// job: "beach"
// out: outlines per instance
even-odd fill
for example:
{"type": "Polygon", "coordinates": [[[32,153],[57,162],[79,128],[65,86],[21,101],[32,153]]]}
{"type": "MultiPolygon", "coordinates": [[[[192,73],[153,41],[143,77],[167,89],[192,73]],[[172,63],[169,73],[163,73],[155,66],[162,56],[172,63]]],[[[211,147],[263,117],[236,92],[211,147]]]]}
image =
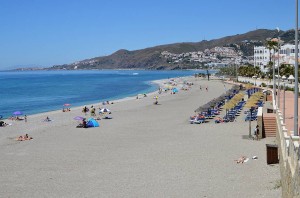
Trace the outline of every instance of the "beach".
{"type": "MultiPolygon", "coordinates": [[[[223,82],[216,80],[209,81],[192,77],[183,77],[180,81],[188,80],[194,84],[189,91],[179,90],[177,94],[163,93],[152,93],[142,99],[129,98],[117,101],[110,105],[92,104],[97,107],[105,107],[111,109],[113,119],[99,119],[100,127],[94,128],[76,128],[78,121],[74,120],[74,116],[85,116],[81,111],[82,107],[72,108],[70,112],[55,111],[28,116],[28,121],[5,121],[13,125],[0,128],[0,152],[1,156],[0,171],[0,197],[190,197],[281,197],[281,192],[277,182],[280,180],[279,165],[266,165],[266,143],[273,143],[274,139],[269,138],[256,141],[248,139],[248,123],[243,121],[243,115],[235,122],[215,124],[213,119],[208,123],[198,125],[189,123],[189,118],[198,107],[219,96],[225,92],[223,82]],[[28,141],[16,141],[15,138],[26,133],[34,138],[28,141]],[[250,159],[247,163],[239,164],[235,162],[240,156],[246,156],[250,159]],[[159,96],[159,105],[153,105],[155,95],[159,96]],[[42,121],[48,116],[53,121],[49,122],[42,121]],[[251,158],[257,156],[257,161],[251,158]],[[208,92],[204,89],[208,85],[208,92]]],[[[156,83],[162,83],[167,80],[163,80],[156,83]]],[[[231,86],[226,84],[228,90],[231,86]]],[[[252,127],[256,126],[253,121],[252,127]]]]}

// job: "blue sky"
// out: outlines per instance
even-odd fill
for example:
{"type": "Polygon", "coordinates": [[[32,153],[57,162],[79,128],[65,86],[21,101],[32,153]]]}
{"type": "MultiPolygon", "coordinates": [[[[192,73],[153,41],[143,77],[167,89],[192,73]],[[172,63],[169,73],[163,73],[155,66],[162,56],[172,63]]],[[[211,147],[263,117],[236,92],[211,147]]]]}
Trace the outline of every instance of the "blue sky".
{"type": "Polygon", "coordinates": [[[0,70],[18,66],[31,66],[35,65],[47,67],[57,64],[71,63],[75,61],[111,54],[119,49],[135,50],[153,46],[178,42],[197,42],[204,39],[209,40],[231,35],[243,33],[259,28],[274,29],[278,27],[284,30],[292,29],[295,25],[295,0],[254,0],[250,1],[242,0],[187,0],[183,1],[175,0],[153,0],[149,1],[135,0],[6,0],[0,0],[0,70]]]}

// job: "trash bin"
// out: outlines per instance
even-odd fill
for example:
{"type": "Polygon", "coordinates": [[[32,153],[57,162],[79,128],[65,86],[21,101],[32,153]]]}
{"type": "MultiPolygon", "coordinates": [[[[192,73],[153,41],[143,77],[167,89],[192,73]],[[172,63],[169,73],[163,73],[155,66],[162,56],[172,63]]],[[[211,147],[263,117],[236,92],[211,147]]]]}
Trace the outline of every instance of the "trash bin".
{"type": "Polygon", "coordinates": [[[266,144],[267,160],[267,164],[274,164],[279,163],[278,154],[278,146],[273,144],[266,144]]]}

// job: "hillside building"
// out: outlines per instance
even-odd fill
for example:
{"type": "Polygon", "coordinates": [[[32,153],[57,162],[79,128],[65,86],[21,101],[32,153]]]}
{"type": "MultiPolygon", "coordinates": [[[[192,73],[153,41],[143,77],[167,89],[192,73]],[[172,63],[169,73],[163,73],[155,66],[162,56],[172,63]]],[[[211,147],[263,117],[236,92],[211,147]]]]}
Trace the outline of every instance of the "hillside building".
{"type": "MultiPolygon", "coordinates": [[[[267,72],[268,70],[267,66],[270,59],[270,54],[271,54],[272,62],[273,61],[275,61],[275,67],[278,67],[278,58],[279,60],[279,65],[284,64],[289,64],[294,65],[295,63],[295,45],[291,44],[285,44],[281,46],[279,52],[279,56],[277,51],[274,54],[274,50],[271,50],[271,53],[270,52],[270,50],[263,46],[255,46],[254,49],[254,66],[259,66],[262,72],[267,72]]],[[[300,55],[299,53],[298,51],[298,55],[300,55]]]]}

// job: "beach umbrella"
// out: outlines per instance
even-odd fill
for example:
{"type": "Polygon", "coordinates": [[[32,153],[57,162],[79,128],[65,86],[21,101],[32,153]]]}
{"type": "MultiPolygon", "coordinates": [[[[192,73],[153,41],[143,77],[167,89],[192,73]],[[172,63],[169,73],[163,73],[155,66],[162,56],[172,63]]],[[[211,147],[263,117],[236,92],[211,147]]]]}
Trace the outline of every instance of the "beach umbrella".
{"type": "Polygon", "coordinates": [[[201,112],[207,110],[207,109],[202,108],[204,107],[200,107],[196,109],[195,112],[201,112]]]}
{"type": "Polygon", "coordinates": [[[285,74],[284,76],[283,74],[282,79],[285,80],[286,78],[285,74]]]}
{"type": "Polygon", "coordinates": [[[110,110],[106,108],[102,108],[104,109],[100,109],[101,114],[102,113],[106,113],[111,111],[110,110]]]}
{"type": "Polygon", "coordinates": [[[206,103],[206,104],[201,106],[203,110],[204,109],[206,110],[212,107],[213,106],[213,102],[210,102],[206,103]]]}
{"type": "Polygon", "coordinates": [[[251,108],[256,106],[256,102],[258,101],[254,102],[256,101],[247,101],[245,105],[243,106],[246,108],[251,108]]]}
{"type": "Polygon", "coordinates": [[[174,93],[178,92],[178,89],[177,88],[173,88],[172,90],[174,93]]]}
{"type": "Polygon", "coordinates": [[[288,78],[288,80],[295,80],[294,76],[292,75],[291,74],[288,78]]]}
{"type": "Polygon", "coordinates": [[[80,116],[77,116],[72,119],[76,120],[83,120],[84,118],[80,116]]]}
{"type": "Polygon", "coordinates": [[[15,116],[21,115],[24,114],[20,111],[16,111],[12,114],[15,116]]]}
{"type": "Polygon", "coordinates": [[[254,85],[248,84],[245,85],[246,89],[251,89],[253,86],[254,85]]]}
{"type": "Polygon", "coordinates": [[[226,103],[223,107],[225,109],[231,109],[235,107],[236,103],[235,103],[231,101],[227,102],[226,103]]]}

